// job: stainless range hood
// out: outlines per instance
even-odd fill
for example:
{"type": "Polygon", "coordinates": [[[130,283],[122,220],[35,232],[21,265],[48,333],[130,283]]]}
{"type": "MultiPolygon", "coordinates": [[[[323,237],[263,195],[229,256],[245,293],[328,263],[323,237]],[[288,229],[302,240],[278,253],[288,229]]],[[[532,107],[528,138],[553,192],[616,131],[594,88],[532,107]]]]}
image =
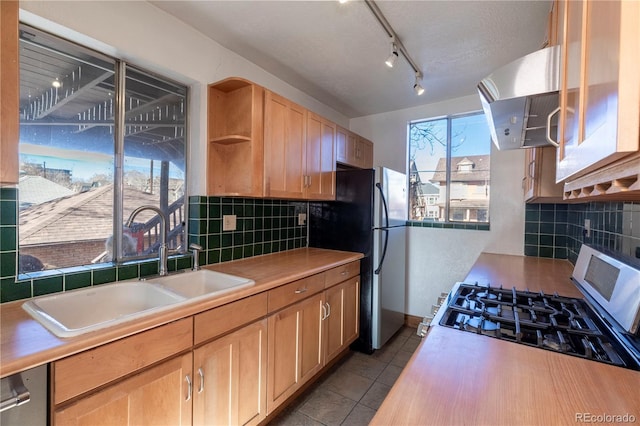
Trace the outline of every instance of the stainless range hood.
{"type": "Polygon", "coordinates": [[[557,132],[557,113],[559,104],[560,46],[552,46],[540,50],[523,57],[496,70],[478,84],[478,90],[494,143],[501,150],[557,145],[553,140],[557,132]]]}

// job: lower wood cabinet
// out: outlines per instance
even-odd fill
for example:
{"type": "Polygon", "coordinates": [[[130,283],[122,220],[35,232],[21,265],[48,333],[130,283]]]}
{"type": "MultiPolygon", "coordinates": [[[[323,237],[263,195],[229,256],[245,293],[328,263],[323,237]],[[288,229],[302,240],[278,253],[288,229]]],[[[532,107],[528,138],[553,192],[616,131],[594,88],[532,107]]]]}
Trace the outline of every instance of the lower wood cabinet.
{"type": "Polygon", "coordinates": [[[359,262],[352,262],[213,309],[64,358],[52,364],[52,424],[57,425],[226,425],[257,425],[319,372],[357,338],[359,330],[359,262]]]}
{"type": "Polygon", "coordinates": [[[359,276],[329,289],[325,292],[327,311],[324,330],[325,334],[324,357],[325,363],[333,359],[358,337],[359,333],[359,276]]]}
{"type": "Polygon", "coordinates": [[[301,386],[318,372],[357,338],[359,331],[359,275],[327,289],[268,317],[268,339],[267,412],[270,413],[298,390],[301,386]]]}
{"type": "Polygon", "coordinates": [[[246,425],[257,424],[266,416],[265,395],[266,388],[267,320],[263,319],[196,349],[194,355],[193,425],[246,425]]]}
{"type": "Polygon", "coordinates": [[[268,318],[268,343],[267,410],[269,414],[290,396],[308,379],[321,369],[323,360],[321,346],[322,316],[324,299],[323,294],[319,293],[273,315],[268,318]]]}
{"type": "MultiPolygon", "coordinates": [[[[53,416],[55,425],[99,426],[106,425],[191,425],[192,413],[189,384],[192,366],[192,358],[191,353],[175,357],[137,375],[83,398],[69,406],[55,410],[53,416]]],[[[100,369],[100,365],[95,365],[95,369],[100,369]]]]}

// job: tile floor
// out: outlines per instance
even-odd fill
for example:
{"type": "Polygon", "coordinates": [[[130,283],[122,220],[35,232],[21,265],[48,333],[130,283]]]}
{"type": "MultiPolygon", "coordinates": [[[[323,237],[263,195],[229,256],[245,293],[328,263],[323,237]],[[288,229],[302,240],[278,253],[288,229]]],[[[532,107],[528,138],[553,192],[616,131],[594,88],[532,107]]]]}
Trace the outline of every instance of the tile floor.
{"type": "Polygon", "coordinates": [[[313,385],[295,400],[268,425],[273,426],[282,426],[303,425],[308,426],[359,425],[367,425],[373,417],[395,381],[422,339],[415,334],[415,329],[404,327],[382,348],[369,355],[358,352],[351,352],[328,371],[313,385]]]}

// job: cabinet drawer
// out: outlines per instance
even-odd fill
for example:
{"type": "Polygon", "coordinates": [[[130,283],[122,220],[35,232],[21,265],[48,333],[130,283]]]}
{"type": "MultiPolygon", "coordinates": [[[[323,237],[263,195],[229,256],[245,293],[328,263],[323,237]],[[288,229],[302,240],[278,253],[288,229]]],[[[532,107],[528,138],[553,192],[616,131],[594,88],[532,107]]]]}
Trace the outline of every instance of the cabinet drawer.
{"type": "Polygon", "coordinates": [[[268,312],[270,313],[296,302],[323,290],[325,286],[325,273],[320,273],[273,289],[268,292],[268,312]]]}
{"type": "Polygon", "coordinates": [[[351,278],[360,274],[360,261],[358,260],[329,270],[325,272],[326,276],[325,284],[325,288],[327,288],[351,278]]]}
{"type": "Polygon", "coordinates": [[[171,356],[184,350],[191,348],[193,337],[192,318],[187,318],[110,343],[69,357],[53,363],[54,395],[54,403],[58,404],[74,397],[127,375],[171,356]]]}
{"type": "Polygon", "coordinates": [[[204,312],[195,316],[194,331],[194,344],[198,344],[223,334],[236,328],[267,315],[267,293],[265,292],[204,312]]]}

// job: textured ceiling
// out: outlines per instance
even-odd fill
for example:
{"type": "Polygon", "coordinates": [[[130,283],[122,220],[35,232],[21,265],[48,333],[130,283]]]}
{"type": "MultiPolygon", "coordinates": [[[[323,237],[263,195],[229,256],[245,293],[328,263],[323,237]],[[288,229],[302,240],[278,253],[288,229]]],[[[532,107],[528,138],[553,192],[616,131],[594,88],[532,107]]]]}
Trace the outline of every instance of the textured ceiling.
{"type": "Polygon", "coordinates": [[[424,75],[422,84],[427,92],[417,97],[413,91],[414,72],[404,59],[400,57],[393,69],[386,68],[384,61],[389,54],[390,39],[363,1],[352,1],[342,4],[334,0],[314,1],[151,1],[154,5],[197,29],[207,36],[350,118],[391,111],[476,93],[476,84],[494,69],[541,47],[545,40],[547,15],[551,5],[550,1],[376,1],[379,7],[424,75]]]}

